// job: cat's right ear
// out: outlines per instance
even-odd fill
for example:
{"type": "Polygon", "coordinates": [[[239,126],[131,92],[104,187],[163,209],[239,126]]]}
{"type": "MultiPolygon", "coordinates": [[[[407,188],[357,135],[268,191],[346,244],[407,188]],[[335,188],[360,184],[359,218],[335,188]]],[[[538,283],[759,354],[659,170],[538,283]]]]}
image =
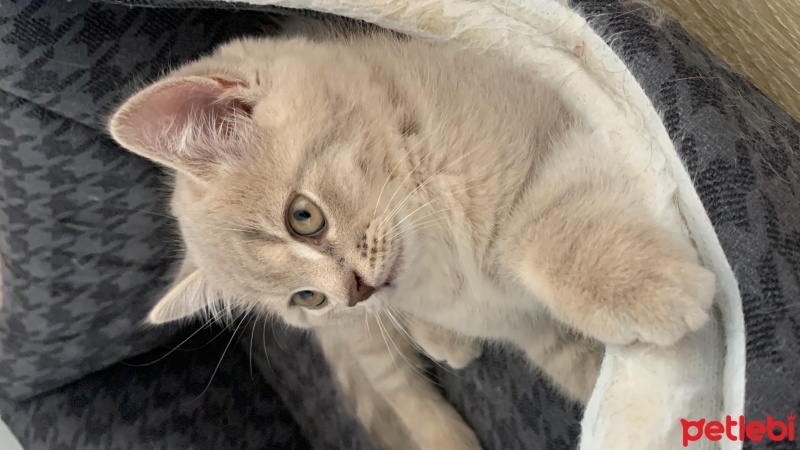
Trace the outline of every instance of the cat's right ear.
{"type": "Polygon", "coordinates": [[[256,98],[245,80],[226,75],[222,76],[188,76],[164,79],[148,87],[134,95],[122,104],[111,117],[108,126],[111,135],[121,146],[134,153],[202,180],[211,176],[219,169],[234,164],[240,164],[246,158],[253,143],[254,132],[252,113],[256,98]]]}
{"type": "Polygon", "coordinates": [[[157,303],[147,316],[147,323],[155,325],[182,320],[196,315],[218,299],[213,295],[206,282],[198,270],[194,270],[190,273],[178,277],[178,280],[157,303]]]}

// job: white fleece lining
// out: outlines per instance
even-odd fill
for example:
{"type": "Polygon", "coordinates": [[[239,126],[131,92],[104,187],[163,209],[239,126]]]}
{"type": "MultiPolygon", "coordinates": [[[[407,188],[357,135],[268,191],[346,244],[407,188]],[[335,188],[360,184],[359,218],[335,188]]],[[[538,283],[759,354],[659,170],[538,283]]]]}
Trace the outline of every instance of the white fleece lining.
{"type": "MultiPolygon", "coordinates": [[[[248,3],[320,11],[363,20],[406,33],[455,41],[478,50],[502,53],[517,64],[551,81],[571,107],[595,129],[598,144],[612,151],[619,160],[621,171],[639,183],[644,195],[652,200],[652,208],[665,225],[693,240],[705,265],[717,274],[717,321],[669,350],[640,345],[608,348],[595,391],[584,414],[581,450],[669,450],[682,448],[680,419],[738,417],[744,411],[745,355],[744,321],[739,290],[734,275],[720,245],[714,229],[654,107],[622,61],[577,12],[554,0],[243,0],[248,3]]],[[[742,442],[706,441],[690,444],[690,449],[742,449],[742,442]]]]}

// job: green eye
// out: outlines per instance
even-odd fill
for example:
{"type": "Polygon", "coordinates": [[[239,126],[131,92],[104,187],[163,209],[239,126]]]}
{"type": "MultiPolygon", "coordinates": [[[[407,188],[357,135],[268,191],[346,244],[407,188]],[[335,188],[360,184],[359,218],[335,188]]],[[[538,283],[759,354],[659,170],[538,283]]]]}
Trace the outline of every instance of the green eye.
{"type": "Polygon", "coordinates": [[[291,301],[297,305],[308,308],[317,308],[323,306],[326,301],[326,296],[318,291],[305,290],[303,291],[299,291],[292,295],[291,301]]]}
{"type": "Polygon", "coordinates": [[[301,236],[313,236],[321,232],[324,228],[326,224],[326,220],[320,209],[312,202],[305,197],[298,195],[292,201],[287,212],[287,222],[290,229],[295,233],[301,236]]]}

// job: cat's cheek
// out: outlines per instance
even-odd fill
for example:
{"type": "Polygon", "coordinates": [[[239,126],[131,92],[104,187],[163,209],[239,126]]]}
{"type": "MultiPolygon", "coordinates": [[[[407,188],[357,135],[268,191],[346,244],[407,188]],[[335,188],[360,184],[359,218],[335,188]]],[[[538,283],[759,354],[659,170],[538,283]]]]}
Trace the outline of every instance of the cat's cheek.
{"type": "Polygon", "coordinates": [[[333,321],[331,312],[326,308],[323,310],[309,310],[301,307],[290,306],[285,310],[278,314],[283,320],[287,324],[296,328],[307,329],[320,326],[330,325],[333,321]]]}
{"type": "Polygon", "coordinates": [[[278,315],[285,323],[291,326],[303,329],[311,328],[313,325],[310,321],[306,313],[299,308],[294,307],[290,307],[278,315]]]}

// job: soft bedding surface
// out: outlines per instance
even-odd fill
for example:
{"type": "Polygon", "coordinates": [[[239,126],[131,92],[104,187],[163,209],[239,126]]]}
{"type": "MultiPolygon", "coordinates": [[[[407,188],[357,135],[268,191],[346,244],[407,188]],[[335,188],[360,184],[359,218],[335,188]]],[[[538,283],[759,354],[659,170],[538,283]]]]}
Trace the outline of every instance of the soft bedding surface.
{"type": "MultiPolygon", "coordinates": [[[[0,385],[5,395],[18,399],[32,398],[160,344],[173,330],[144,333],[135,326],[167,278],[172,259],[168,220],[164,218],[159,172],[147,164],[119,151],[102,136],[102,117],[132,80],[152,78],[167,64],[184,60],[235,34],[262,32],[263,14],[212,11],[185,13],[74,2],[52,7],[42,1],[22,3],[3,1],[0,13],[0,61],[0,138],[11,140],[0,155],[0,250],[4,264],[4,304],[0,317],[0,385]]],[[[792,381],[800,379],[800,166],[800,126],[764,96],[709,55],[671,21],[655,23],[645,9],[612,1],[582,1],[571,4],[625,65],[633,108],[647,109],[649,101],[667,133],[657,145],[671,144],[685,166],[689,192],[681,192],[678,203],[706,258],[720,273],[732,268],[722,287],[729,307],[722,309],[719,353],[722,366],[695,374],[719,385],[724,404],[706,406],[721,413],[741,408],[750,420],[800,411],[800,394],[792,381]],[[735,302],[741,296],[746,330],[741,330],[735,302]],[[714,228],[703,229],[705,214],[714,228]],[[746,336],[746,390],[743,369],[746,336]],[[690,203],[695,192],[702,205],[690,203]]],[[[479,361],[458,374],[438,373],[444,391],[476,430],[487,448],[576,448],[581,412],[566,404],[515,355],[491,349],[479,361]]],[[[265,351],[252,354],[263,374],[283,398],[310,442],[317,448],[370,448],[349,415],[342,410],[315,344],[278,326],[264,329],[243,327],[242,348],[259,344],[265,351]]],[[[392,3],[288,1],[279,5],[321,9],[371,20],[406,31],[418,25],[408,19],[421,12],[398,9],[407,2],[392,3]]],[[[146,0],[119,3],[154,6],[274,10],[268,3],[146,0]]],[[[449,34],[474,43],[475,28],[436,29],[442,23],[428,20],[426,34],[449,34]]],[[[469,14],[470,4],[493,8],[490,2],[443,2],[445,17],[469,14]]],[[[512,18],[543,2],[503,2],[502,12],[512,18]]],[[[32,419],[26,426],[33,441],[45,435],[46,424],[32,419]]],[[[747,442],[744,448],[762,448],[767,442],[747,442]]],[[[601,419],[603,411],[590,407],[590,413],[601,419]]]]}

